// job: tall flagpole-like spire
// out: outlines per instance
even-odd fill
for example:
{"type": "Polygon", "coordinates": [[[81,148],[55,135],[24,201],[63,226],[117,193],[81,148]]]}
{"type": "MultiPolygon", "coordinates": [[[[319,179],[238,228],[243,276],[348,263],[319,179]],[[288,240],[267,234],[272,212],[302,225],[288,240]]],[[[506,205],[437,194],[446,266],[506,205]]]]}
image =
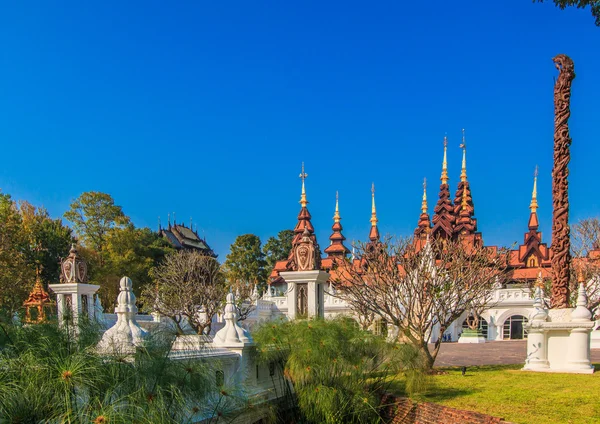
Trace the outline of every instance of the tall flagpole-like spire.
{"type": "Polygon", "coordinates": [[[462,129],[462,144],[459,146],[461,147],[463,151],[462,162],[462,167],[461,172],[460,179],[462,182],[466,182],[467,180],[466,165],[466,146],[465,133],[465,129],[462,129]]]}
{"type": "Polygon", "coordinates": [[[339,211],[339,194],[337,190],[336,192],[336,203],[334,216],[333,218],[335,223],[339,223],[341,219],[339,211]]]}
{"type": "Polygon", "coordinates": [[[536,213],[538,207],[537,198],[537,183],[538,171],[538,167],[537,164],[534,173],[534,179],[532,195],[530,206],[531,213],[536,213]]]}
{"type": "Polygon", "coordinates": [[[372,226],[376,226],[378,221],[376,212],[375,197],[375,187],[373,182],[372,184],[372,190],[371,188],[372,194],[372,213],[370,221],[372,225],[372,226]]]}
{"type": "Polygon", "coordinates": [[[302,162],[302,170],[300,175],[298,176],[301,178],[302,182],[301,198],[300,203],[303,209],[304,208],[305,208],[309,202],[307,200],[306,195],[305,184],[305,180],[308,176],[304,169],[304,162],[302,162]]]}
{"type": "Polygon", "coordinates": [[[447,136],[444,136],[444,150],[442,168],[441,180],[442,184],[448,184],[447,160],[447,136]]]}
{"type": "Polygon", "coordinates": [[[427,202],[427,196],[426,192],[427,184],[426,178],[424,178],[423,185],[423,186],[422,207],[421,205],[422,213],[426,215],[428,207],[427,202]]]}

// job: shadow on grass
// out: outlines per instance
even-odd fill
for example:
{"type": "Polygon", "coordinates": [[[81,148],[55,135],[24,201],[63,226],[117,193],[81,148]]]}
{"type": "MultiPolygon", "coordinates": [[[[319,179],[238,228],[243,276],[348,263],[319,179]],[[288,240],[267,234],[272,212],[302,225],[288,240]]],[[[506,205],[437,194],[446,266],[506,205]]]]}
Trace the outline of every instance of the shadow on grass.
{"type": "Polygon", "coordinates": [[[396,379],[390,382],[387,390],[388,392],[398,396],[407,396],[415,400],[425,402],[438,402],[464,396],[468,396],[480,391],[479,389],[473,388],[458,388],[440,387],[435,384],[435,376],[429,376],[426,388],[423,392],[413,393],[409,395],[407,389],[405,379],[396,379]]]}
{"type": "MultiPolygon", "coordinates": [[[[471,366],[467,366],[466,371],[467,375],[477,372],[495,371],[518,370],[523,368],[524,364],[510,364],[508,365],[493,365],[471,366]]],[[[462,372],[462,367],[458,366],[452,367],[440,367],[435,369],[453,374],[462,372]]]]}

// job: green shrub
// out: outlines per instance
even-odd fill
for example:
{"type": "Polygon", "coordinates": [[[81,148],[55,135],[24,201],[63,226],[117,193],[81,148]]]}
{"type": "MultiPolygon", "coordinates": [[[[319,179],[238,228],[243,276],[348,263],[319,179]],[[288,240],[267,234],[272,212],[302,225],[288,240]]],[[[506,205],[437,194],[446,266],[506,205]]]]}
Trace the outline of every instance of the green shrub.
{"type": "Polygon", "coordinates": [[[257,352],[259,362],[273,364],[279,367],[281,375],[285,376],[286,383],[282,386],[291,401],[284,405],[287,414],[297,413],[293,420],[311,423],[374,423],[380,421],[381,395],[386,392],[393,379],[402,374],[407,380],[404,385],[409,391],[422,388],[425,377],[422,371],[422,362],[418,352],[409,346],[388,344],[383,338],[359,329],[353,320],[346,318],[339,318],[332,320],[316,320],[269,323],[259,328],[253,335],[258,347],[257,352]]]}

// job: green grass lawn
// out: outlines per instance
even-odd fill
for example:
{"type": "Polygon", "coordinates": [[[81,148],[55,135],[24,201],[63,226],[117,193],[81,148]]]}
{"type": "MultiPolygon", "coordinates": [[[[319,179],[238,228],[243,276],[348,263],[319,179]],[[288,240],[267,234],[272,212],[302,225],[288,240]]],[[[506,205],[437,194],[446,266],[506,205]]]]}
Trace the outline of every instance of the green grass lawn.
{"type": "Polygon", "coordinates": [[[424,394],[414,396],[415,400],[437,403],[460,409],[471,410],[503,418],[508,421],[520,424],[565,423],[600,423],[600,364],[595,364],[597,373],[590,375],[543,373],[520,371],[523,365],[469,367],[466,376],[462,376],[460,368],[442,368],[447,374],[433,376],[430,386],[424,394]]]}

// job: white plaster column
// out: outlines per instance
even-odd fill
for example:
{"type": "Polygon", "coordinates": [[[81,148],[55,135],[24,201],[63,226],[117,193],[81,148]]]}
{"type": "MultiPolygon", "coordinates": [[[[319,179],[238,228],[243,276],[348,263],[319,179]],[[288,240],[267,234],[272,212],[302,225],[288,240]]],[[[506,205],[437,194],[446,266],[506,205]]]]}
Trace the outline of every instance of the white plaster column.
{"type": "Polygon", "coordinates": [[[64,294],[58,293],[57,296],[57,307],[59,320],[59,324],[62,324],[62,317],[64,316],[65,304],[65,299],[64,294]]]}
{"type": "Polygon", "coordinates": [[[72,296],[72,300],[71,305],[72,303],[73,317],[73,322],[77,322],[78,319],[82,309],[81,295],[78,293],[74,293],[70,296],[72,296]]]}
{"type": "Polygon", "coordinates": [[[591,312],[587,308],[587,295],[584,284],[581,283],[578,290],[578,296],[576,306],[571,315],[571,320],[575,323],[581,323],[581,325],[571,330],[569,336],[569,344],[567,352],[567,368],[574,370],[579,370],[583,372],[593,372],[594,368],[591,364],[590,339],[590,333],[593,327],[591,312]]]}
{"type": "Polygon", "coordinates": [[[297,292],[297,287],[295,283],[290,281],[291,282],[287,282],[287,294],[288,312],[287,314],[290,320],[294,320],[297,315],[297,298],[296,300],[297,292]]]}
{"type": "Polygon", "coordinates": [[[537,286],[535,290],[534,305],[533,303],[534,310],[529,316],[529,324],[527,342],[527,355],[524,368],[526,370],[545,370],[549,368],[547,330],[538,324],[546,322],[548,315],[543,306],[543,294],[541,286],[537,286]]]}

